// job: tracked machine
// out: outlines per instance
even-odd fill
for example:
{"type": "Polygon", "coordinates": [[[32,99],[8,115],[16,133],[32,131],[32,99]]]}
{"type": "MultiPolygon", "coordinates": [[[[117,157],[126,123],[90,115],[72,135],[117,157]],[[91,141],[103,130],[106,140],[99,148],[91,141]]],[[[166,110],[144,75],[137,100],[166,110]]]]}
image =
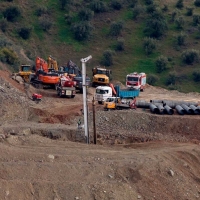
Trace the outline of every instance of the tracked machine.
{"type": "Polygon", "coordinates": [[[43,59],[39,57],[37,57],[36,60],[36,70],[35,75],[31,76],[30,80],[31,84],[37,88],[55,88],[58,83],[59,83],[60,79],[60,77],[58,73],[55,69],[52,69],[48,63],[43,59]]]}

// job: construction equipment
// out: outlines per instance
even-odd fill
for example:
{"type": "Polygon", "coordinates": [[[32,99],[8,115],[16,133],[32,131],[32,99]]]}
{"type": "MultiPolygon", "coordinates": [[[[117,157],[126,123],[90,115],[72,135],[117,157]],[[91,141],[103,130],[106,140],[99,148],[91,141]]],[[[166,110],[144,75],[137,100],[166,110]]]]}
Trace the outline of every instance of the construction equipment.
{"type": "Polygon", "coordinates": [[[95,87],[97,85],[109,85],[110,81],[112,78],[112,71],[109,69],[102,68],[98,67],[96,67],[92,69],[93,75],[92,86],[95,87]]]}
{"type": "MultiPolygon", "coordinates": [[[[75,85],[76,90],[79,90],[82,94],[83,90],[82,84],[83,80],[82,77],[82,73],[78,66],[73,62],[70,59],[67,64],[68,65],[61,66],[59,69],[59,73],[67,73],[68,75],[72,80],[76,82],[76,87],[75,85]]],[[[90,78],[87,75],[86,77],[86,86],[88,86],[88,88],[91,82],[90,78]]]]}
{"type": "Polygon", "coordinates": [[[35,93],[33,94],[32,95],[32,100],[36,102],[37,103],[39,103],[41,101],[42,97],[42,95],[40,94],[35,93]]]}
{"type": "Polygon", "coordinates": [[[55,88],[55,86],[59,83],[60,79],[60,78],[59,74],[55,71],[49,70],[48,65],[48,63],[43,59],[39,57],[37,57],[36,60],[36,71],[35,75],[31,77],[31,82],[35,87],[40,88],[48,87],[55,88]]]}
{"type": "Polygon", "coordinates": [[[24,82],[28,83],[29,81],[29,79],[30,75],[34,74],[31,69],[31,65],[21,65],[19,68],[19,72],[15,75],[18,75],[22,77],[24,81],[24,82]]]}
{"type": "Polygon", "coordinates": [[[70,60],[69,60],[66,65],[64,65],[60,67],[59,68],[59,72],[67,73],[70,78],[72,78],[78,75],[81,75],[82,74],[80,69],[79,68],[75,63],[70,60]]]}
{"type": "Polygon", "coordinates": [[[59,82],[57,86],[56,85],[57,95],[60,97],[67,97],[74,98],[76,93],[76,87],[75,89],[76,83],[75,81],[71,81],[73,80],[68,76],[65,74],[63,75],[62,75],[59,82]]]}
{"type": "Polygon", "coordinates": [[[129,101],[125,103],[124,103],[122,98],[118,97],[109,97],[104,103],[104,110],[107,111],[113,109],[121,110],[122,109],[136,109],[136,98],[129,99],[131,100],[129,101]]]}
{"type": "Polygon", "coordinates": [[[136,90],[140,89],[138,90],[143,91],[146,85],[146,74],[142,72],[143,73],[139,73],[135,72],[134,73],[128,74],[126,77],[126,87],[132,89],[138,89],[136,90]]]}
{"type": "Polygon", "coordinates": [[[58,67],[56,59],[54,58],[50,55],[47,60],[48,66],[48,71],[58,71],[58,67]]]}
{"type": "Polygon", "coordinates": [[[98,101],[99,104],[101,104],[106,101],[107,98],[115,96],[116,97],[120,97],[122,99],[133,98],[139,96],[140,90],[121,89],[120,88],[118,85],[114,87],[113,84],[108,84],[111,86],[98,86],[96,89],[95,100],[98,101]]]}

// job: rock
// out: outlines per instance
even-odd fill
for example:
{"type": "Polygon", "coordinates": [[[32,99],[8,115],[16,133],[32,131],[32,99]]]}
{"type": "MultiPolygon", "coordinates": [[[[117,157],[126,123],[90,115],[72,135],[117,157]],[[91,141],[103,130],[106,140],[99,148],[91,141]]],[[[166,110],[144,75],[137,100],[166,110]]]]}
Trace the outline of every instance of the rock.
{"type": "Polygon", "coordinates": [[[174,173],[171,169],[170,171],[169,169],[168,174],[173,177],[174,175],[174,173]]]}
{"type": "Polygon", "coordinates": [[[53,159],[55,158],[54,155],[50,155],[52,154],[48,155],[48,158],[53,159]]]}

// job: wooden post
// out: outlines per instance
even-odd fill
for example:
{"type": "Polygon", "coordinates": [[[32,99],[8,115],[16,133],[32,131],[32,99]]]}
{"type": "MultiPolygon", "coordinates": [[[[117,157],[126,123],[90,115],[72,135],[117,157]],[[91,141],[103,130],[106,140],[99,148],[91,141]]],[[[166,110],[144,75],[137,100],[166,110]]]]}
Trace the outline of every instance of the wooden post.
{"type": "Polygon", "coordinates": [[[95,103],[94,96],[92,101],[93,105],[93,124],[94,138],[94,143],[95,145],[97,141],[95,140],[97,140],[96,135],[96,128],[95,115],[95,103]]]}

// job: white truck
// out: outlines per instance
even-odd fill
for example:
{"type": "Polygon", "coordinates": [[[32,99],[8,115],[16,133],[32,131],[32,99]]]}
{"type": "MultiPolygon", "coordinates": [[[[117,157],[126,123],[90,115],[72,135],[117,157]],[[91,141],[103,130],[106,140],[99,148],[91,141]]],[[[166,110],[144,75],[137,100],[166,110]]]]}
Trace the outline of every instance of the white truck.
{"type": "Polygon", "coordinates": [[[103,102],[105,102],[107,98],[112,97],[113,95],[112,88],[108,86],[98,86],[97,88],[96,86],[95,100],[98,101],[99,104],[103,104],[103,102]]]}
{"type": "Polygon", "coordinates": [[[98,101],[99,104],[103,104],[107,99],[108,98],[115,96],[116,97],[120,97],[122,103],[126,103],[132,101],[132,99],[138,96],[139,96],[139,94],[140,90],[121,89],[120,88],[119,86],[115,86],[115,88],[111,83],[110,86],[98,86],[96,89],[95,100],[98,101]]]}

